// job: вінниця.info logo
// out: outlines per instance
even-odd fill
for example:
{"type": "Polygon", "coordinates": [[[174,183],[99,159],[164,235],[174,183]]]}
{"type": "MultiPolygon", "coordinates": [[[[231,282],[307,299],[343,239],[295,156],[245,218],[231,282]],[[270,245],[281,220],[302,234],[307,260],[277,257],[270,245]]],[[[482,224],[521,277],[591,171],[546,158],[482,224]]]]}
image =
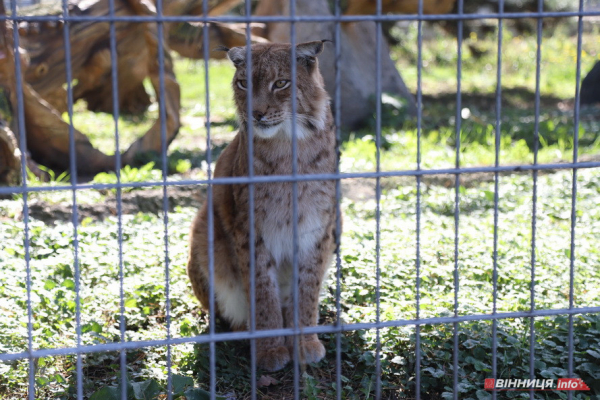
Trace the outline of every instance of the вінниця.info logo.
{"type": "Polygon", "coordinates": [[[496,391],[521,390],[570,390],[591,390],[580,378],[561,378],[557,380],[553,379],[497,379],[489,378],[485,380],[484,386],[485,390],[496,391]]]}

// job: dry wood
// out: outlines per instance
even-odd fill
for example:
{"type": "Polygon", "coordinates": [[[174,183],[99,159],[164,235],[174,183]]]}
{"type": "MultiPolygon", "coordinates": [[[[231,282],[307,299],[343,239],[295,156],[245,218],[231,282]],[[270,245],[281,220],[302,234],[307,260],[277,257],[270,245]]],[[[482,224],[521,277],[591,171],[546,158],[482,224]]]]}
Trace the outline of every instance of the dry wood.
{"type": "MultiPolygon", "coordinates": [[[[194,59],[202,59],[204,56],[203,41],[204,28],[203,24],[193,23],[182,23],[173,25],[169,32],[169,47],[184,57],[194,59]]],[[[229,48],[233,47],[246,45],[246,24],[232,24],[210,23],[208,28],[209,42],[209,57],[215,59],[222,59],[226,57],[226,53],[221,51],[212,51],[219,46],[225,46],[229,48]]],[[[265,24],[251,24],[252,35],[251,40],[252,43],[263,42],[269,41],[260,36],[265,28],[265,24]]]]}
{"type": "MultiPolygon", "coordinates": [[[[63,23],[20,23],[19,28],[22,43],[30,60],[24,74],[26,83],[23,88],[27,126],[28,149],[38,161],[53,168],[66,169],[69,165],[69,125],[62,120],[61,114],[67,111],[66,72],[65,59],[69,57],[73,82],[73,98],[86,100],[88,108],[94,111],[113,112],[112,69],[110,46],[110,23],[89,21],[69,24],[70,54],[65,53],[63,23]]],[[[161,79],[158,62],[159,46],[157,25],[152,23],[131,23],[115,22],[117,53],[118,108],[121,113],[142,113],[152,102],[143,85],[144,80],[149,77],[159,102],[163,102],[166,116],[164,124],[158,119],[146,133],[131,145],[122,158],[123,164],[134,163],[140,153],[161,152],[163,139],[168,144],[175,138],[180,125],[180,89],[175,77],[167,39],[170,31],[177,33],[187,26],[189,36],[173,35],[176,50],[189,57],[200,58],[203,49],[198,46],[198,34],[203,27],[183,24],[165,24],[163,48],[164,72],[161,79]],[[164,87],[164,96],[159,95],[161,83],[164,87]]],[[[94,148],[84,134],[74,129],[78,172],[92,174],[100,171],[114,169],[114,156],[108,156],[94,148]]],[[[245,32],[238,26],[227,27],[221,24],[212,24],[209,30],[211,35],[209,43],[215,47],[220,44],[234,46],[245,44],[245,32]]],[[[150,0],[117,0],[114,4],[115,16],[140,15],[156,15],[155,4],[150,0]]],[[[109,0],[91,0],[72,3],[69,7],[69,15],[105,16],[109,14],[109,0]]],[[[167,15],[202,14],[203,0],[171,0],[164,3],[163,13],[167,15]]],[[[208,4],[209,15],[221,14],[237,4],[240,0],[210,0],[208,4]]],[[[45,10],[45,14],[60,13],[60,10],[45,10]]]]}
{"type": "MultiPolygon", "coordinates": [[[[49,167],[63,170],[67,170],[70,164],[69,153],[69,132],[70,128],[69,124],[63,121],[60,114],[41,98],[30,85],[25,83],[23,87],[24,103],[27,139],[27,146],[33,158],[38,162],[49,167]]],[[[92,174],[97,172],[109,170],[114,168],[114,156],[108,156],[94,148],[87,137],[76,129],[72,129],[75,141],[76,165],[77,170],[84,174],[92,174]]]]}
{"type": "MultiPolygon", "coordinates": [[[[16,140],[12,131],[6,126],[4,121],[0,121],[0,185],[15,185],[19,184],[21,176],[21,154],[18,148],[16,140]]],[[[4,101],[6,98],[4,92],[0,95],[4,101]]]]}
{"type": "MultiPolygon", "coordinates": [[[[387,13],[410,14],[418,13],[419,0],[381,0],[382,13],[387,13]]],[[[374,0],[347,0],[347,6],[344,10],[344,14],[349,15],[372,15],[376,13],[376,6],[377,2],[374,0]]],[[[423,3],[423,12],[426,14],[442,14],[449,13],[454,6],[455,0],[421,0],[423,3]]]]}
{"type": "MultiPolygon", "coordinates": [[[[0,185],[15,185],[20,183],[21,177],[21,153],[18,147],[18,143],[13,132],[16,125],[16,119],[12,114],[16,104],[15,75],[13,45],[12,37],[13,33],[11,26],[6,22],[0,22],[0,185]]],[[[0,2],[0,14],[4,14],[4,4],[0,2]]]]}
{"type": "MultiPolygon", "coordinates": [[[[64,34],[62,24],[47,24],[42,27],[22,24],[20,28],[23,44],[27,50],[30,62],[25,72],[27,84],[23,85],[27,131],[28,148],[34,158],[45,165],[60,169],[67,169],[69,165],[69,125],[62,120],[61,113],[67,110],[65,85],[66,80],[64,34]]],[[[144,79],[149,78],[157,94],[161,85],[158,60],[159,46],[157,25],[153,23],[121,23],[115,23],[116,32],[119,106],[121,112],[137,113],[145,110],[150,103],[150,99],[143,86],[144,79]]],[[[74,86],[73,91],[74,99],[86,99],[90,110],[112,112],[112,78],[109,30],[109,23],[85,21],[70,24],[69,28],[71,68],[74,86]]],[[[163,44],[164,72],[164,98],[157,96],[159,102],[163,102],[166,113],[164,137],[167,145],[173,140],[179,129],[180,90],[173,71],[173,63],[166,40],[163,44]]],[[[89,174],[114,169],[114,156],[108,156],[93,147],[85,135],[74,128],[77,168],[80,173],[89,174]]],[[[132,164],[140,153],[162,151],[162,125],[160,117],[150,129],[125,152],[122,159],[123,164],[132,164]]],[[[81,2],[70,6],[70,14],[75,15],[105,16],[109,14],[109,1],[99,0],[85,3],[81,2]]],[[[154,14],[154,6],[144,0],[116,0],[114,13],[118,16],[130,15],[134,12],[154,14]]]]}

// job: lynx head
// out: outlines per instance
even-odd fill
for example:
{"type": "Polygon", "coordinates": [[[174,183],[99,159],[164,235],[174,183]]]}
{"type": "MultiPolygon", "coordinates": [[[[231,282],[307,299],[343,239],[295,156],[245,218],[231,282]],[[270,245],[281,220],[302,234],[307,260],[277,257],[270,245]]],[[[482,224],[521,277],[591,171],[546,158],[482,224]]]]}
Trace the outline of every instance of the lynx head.
{"type": "MultiPolygon", "coordinates": [[[[261,43],[251,45],[251,60],[252,114],[248,117],[247,98],[248,94],[247,59],[246,47],[235,47],[228,50],[228,56],[235,66],[236,70],[233,81],[234,98],[241,124],[252,124],[254,135],[263,138],[282,137],[292,138],[291,44],[261,43]]],[[[324,88],[324,82],[318,68],[317,56],[322,52],[325,41],[314,41],[296,45],[296,133],[298,140],[324,129],[329,103],[329,98],[324,88]]]]}

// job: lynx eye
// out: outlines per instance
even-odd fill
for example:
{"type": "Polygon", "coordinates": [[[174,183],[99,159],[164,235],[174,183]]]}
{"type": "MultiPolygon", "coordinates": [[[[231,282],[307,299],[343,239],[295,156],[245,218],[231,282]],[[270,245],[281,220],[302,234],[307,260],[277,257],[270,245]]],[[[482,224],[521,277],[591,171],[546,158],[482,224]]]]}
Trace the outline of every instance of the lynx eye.
{"type": "Polygon", "coordinates": [[[282,89],[288,86],[288,85],[290,81],[288,80],[277,80],[273,85],[273,89],[282,89]]]}
{"type": "Polygon", "coordinates": [[[237,85],[240,89],[245,90],[247,89],[247,81],[245,80],[238,80],[237,83],[237,85]]]}

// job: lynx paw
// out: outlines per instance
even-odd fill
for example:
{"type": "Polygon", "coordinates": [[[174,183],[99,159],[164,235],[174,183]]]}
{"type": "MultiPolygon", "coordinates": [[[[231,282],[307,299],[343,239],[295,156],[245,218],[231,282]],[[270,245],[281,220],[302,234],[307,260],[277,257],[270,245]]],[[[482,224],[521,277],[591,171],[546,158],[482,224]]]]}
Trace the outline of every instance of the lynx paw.
{"type": "Polygon", "coordinates": [[[281,369],[289,362],[291,358],[287,348],[283,346],[278,346],[280,347],[271,348],[265,351],[259,352],[257,354],[257,362],[258,366],[266,370],[271,372],[276,371],[281,369]]]}
{"type": "Polygon", "coordinates": [[[301,358],[304,363],[315,363],[319,361],[324,358],[326,352],[324,347],[322,343],[318,340],[312,340],[310,341],[305,341],[301,342],[300,349],[301,358]]]}

